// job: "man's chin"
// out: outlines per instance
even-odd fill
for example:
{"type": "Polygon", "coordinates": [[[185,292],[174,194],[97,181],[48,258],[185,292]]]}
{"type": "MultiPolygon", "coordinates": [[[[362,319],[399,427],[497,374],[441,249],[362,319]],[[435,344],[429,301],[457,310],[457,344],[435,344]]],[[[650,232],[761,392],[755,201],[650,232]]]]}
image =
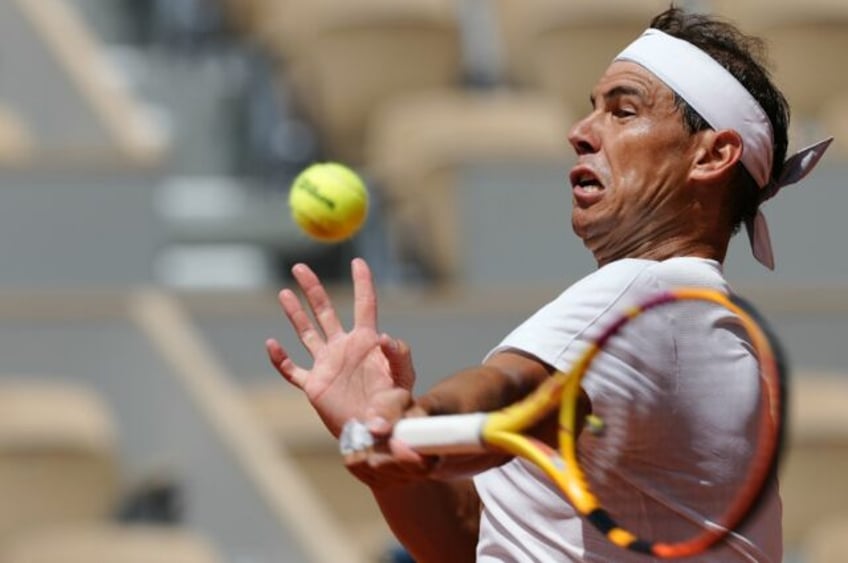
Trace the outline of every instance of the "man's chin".
{"type": "Polygon", "coordinates": [[[613,252],[617,245],[609,230],[605,231],[597,221],[592,222],[579,220],[575,217],[572,221],[572,228],[574,232],[582,241],[584,245],[593,255],[599,263],[608,261],[605,257],[613,252]]]}
{"type": "Polygon", "coordinates": [[[590,236],[592,223],[586,215],[585,211],[575,208],[572,214],[572,229],[576,236],[583,240],[585,244],[590,236]]]}

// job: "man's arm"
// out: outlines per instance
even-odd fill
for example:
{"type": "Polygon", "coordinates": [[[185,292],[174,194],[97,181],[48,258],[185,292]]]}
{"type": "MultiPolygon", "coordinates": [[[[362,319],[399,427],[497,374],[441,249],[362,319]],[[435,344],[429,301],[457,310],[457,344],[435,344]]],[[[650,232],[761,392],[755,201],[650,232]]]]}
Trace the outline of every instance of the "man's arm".
{"type": "MultiPolygon", "coordinates": [[[[419,563],[473,561],[478,537],[481,504],[469,475],[504,463],[509,457],[501,454],[435,457],[419,456],[404,446],[390,441],[388,445],[389,451],[378,451],[349,459],[347,464],[350,471],[370,488],[386,520],[396,536],[419,563]]],[[[464,370],[442,381],[416,400],[411,407],[403,405],[403,399],[398,392],[387,393],[389,400],[376,399],[371,408],[377,433],[389,435],[393,422],[404,416],[420,416],[497,410],[523,397],[549,376],[550,368],[537,360],[515,352],[506,352],[495,355],[484,365],[464,370]]],[[[540,425],[540,438],[545,438],[547,425],[540,425]]]]}
{"type": "Polygon", "coordinates": [[[417,563],[465,563],[474,561],[478,535],[481,506],[479,498],[470,477],[448,481],[437,481],[431,480],[380,489],[371,489],[386,520],[396,537],[405,547],[417,563]]]}
{"type": "Polygon", "coordinates": [[[552,373],[552,368],[533,357],[518,351],[504,351],[493,355],[483,365],[463,370],[441,381],[417,399],[416,403],[429,415],[481,412],[493,411],[508,405],[522,398],[534,389],[552,373]]]}
{"type": "MultiPolygon", "coordinates": [[[[374,436],[388,438],[393,424],[403,416],[421,416],[495,410],[523,397],[549,375],[550,368],[536,359],[512,351],[495,355],[483,365],[462,371],[442,381],[415,401],[411,394],[415,376],[407,344],[377,332],[377,298],[367,263],[357,258],[351,266],[354,285],[354,322],[351,330],[344,329],[319,278],[305,265],[297,265],[292,271],[314,317],[312,321],[295,293],[284,289],[280,295],[281,308],[312,358],[312,365],[298,366],[276,339],[265,342],[271,363],[286,380],[302,390],[333,436],[338,436],[343,424],[351,418],[366,419],[374,436]]],[[[480,503],[468,474],[505,462],[507,455],[437,457],[420,455],[394,440],[384,440],[381,451],[375,451],[345,461],[352,473],[370,487],[386,519],[398,537],[422,563],[473,560],[479,523],[480,503]]]]}

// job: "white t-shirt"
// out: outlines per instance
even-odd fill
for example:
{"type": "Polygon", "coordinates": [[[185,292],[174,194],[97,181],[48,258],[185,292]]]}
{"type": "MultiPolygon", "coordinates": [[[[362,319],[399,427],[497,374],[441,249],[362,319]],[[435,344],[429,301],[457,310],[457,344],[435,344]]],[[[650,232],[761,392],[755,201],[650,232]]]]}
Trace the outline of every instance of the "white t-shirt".
{"type": "MultiPolygon", "coordinates": [[[[628,413],[626,444],[638,444],[638,450],[624,448],[621,455],[650,455],[651,471],[665,471],[667,479],[687,479],[696,486],[702,480],[720,480],[722,474],[733,471],[729,460],[735,447],[744,447],[748,439],[743,429],[756,409],[757,379],[739,374],[756,373],[756,363],[733,316],[721,307],[686,302],[665,309],[666,313],[645,315],[637,338],[620,339],[596,359],[592,369],[604,372],[604,380],[633,399],[628,413]],[[699,409],[699,398],[718,386],[732,386],[733,392],[719,404],[699,409]],[[663,417],[665,436],[639,434],[651,417],[663,417]],[[662,446],[668,443],[685,443],[693,445],[683,453],[662,446]],[[672,435],[676,432],[687,432],[685,438],[672,435]]],[[[517,458],[504,465],[475,476],[475,484],[484,506],[477,552],[477,561],[553,562],[557,561],[644,562],[651,559],[616,547],[576,514],[563,495],[535,465],[517,458]]],[[[672,287],[693,286],[729,291],[718,261],[694,258],[674,258],[660,262],[630,258],[611,263],[576,283],[514,330],[491,353],[512,349],[524,351],[559,369],[566,370],[608,318],[628,304],[672,287]]],[[[781,505],[776,483],[768,491],[761,508],[747,525],[725,544],[689,560],[717,562],[742,561],[782,561],[781,505]]],[[[604,400],[603,390],[587,388],[592,403],[604,400]]]]}

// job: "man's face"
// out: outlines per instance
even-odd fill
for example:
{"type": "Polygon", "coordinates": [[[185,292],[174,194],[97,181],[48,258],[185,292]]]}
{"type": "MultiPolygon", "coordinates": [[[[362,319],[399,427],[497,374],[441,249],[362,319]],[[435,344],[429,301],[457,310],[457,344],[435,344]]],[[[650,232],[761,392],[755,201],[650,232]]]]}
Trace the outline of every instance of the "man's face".
{"type": "Polygon", "coordinates": [[[686,230],[687,216],[693,200],[686,196],[686,186],[696,144],[685,128],[671,90],[641,66],[627,62],[615,62],[609,67],[592,92],[593,111],[572,128],[568,138],[579,158],[570,175],[573,199],[572,226],[601,265],[612,260],[627,257],[651,256],[653,246],[670,244],[686,230]]]}

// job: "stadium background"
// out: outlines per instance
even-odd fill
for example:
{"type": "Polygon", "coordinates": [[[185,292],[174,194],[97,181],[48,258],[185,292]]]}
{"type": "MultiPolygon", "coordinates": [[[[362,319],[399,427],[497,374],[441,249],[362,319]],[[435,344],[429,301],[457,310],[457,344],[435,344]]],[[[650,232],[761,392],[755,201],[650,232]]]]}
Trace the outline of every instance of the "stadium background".
{"type": "MultiPolygon", "coordinates": [[[[339,466],[334,448],[301,400],[267,366],[262,346],[269,335],[294,343],[274,300],[293,263],[306,260],[329,280],[341,310],[349,309],[348,262],[356,254],[371,260],[380,287],[382,327],[412,342],[422,389],[456,367],[474,363],[522,317],[594,267],[590,255],[570,232],[566,175],[573,157],[564,137],[570,121],[588,108],[588,90],[609,60],[666,3],[653,1],[453,0],[6,0],[0,7],[0,562],[120,560],[119,550],[147,561],[232,563],[374,561],[400,557],[369,496],[339,466]],[[284,207],[289,181],[304,165],[328,158],[355,166],[368,180],[374,201],[367,227],[353,241],[332,247],[311,242],[296,231],[284,207]]],[[[679,4],[723,15],[769,40],[776,79],[793,105],[792,147],[832,133],[838,141],[809,181],[766,206],[778,259],[778,272],[768,273],[750,258],[744,234],[734,241],[726,269],[729,279],[773,320],[794,365],[791,445],[783,471],[787,562],[841,562],[848,522],[848,377],[848,266],[844,222],[848,165],[848,74],[839,59],[848,49],[848,6],[839,1],[714,0],[679,4]]]]}

